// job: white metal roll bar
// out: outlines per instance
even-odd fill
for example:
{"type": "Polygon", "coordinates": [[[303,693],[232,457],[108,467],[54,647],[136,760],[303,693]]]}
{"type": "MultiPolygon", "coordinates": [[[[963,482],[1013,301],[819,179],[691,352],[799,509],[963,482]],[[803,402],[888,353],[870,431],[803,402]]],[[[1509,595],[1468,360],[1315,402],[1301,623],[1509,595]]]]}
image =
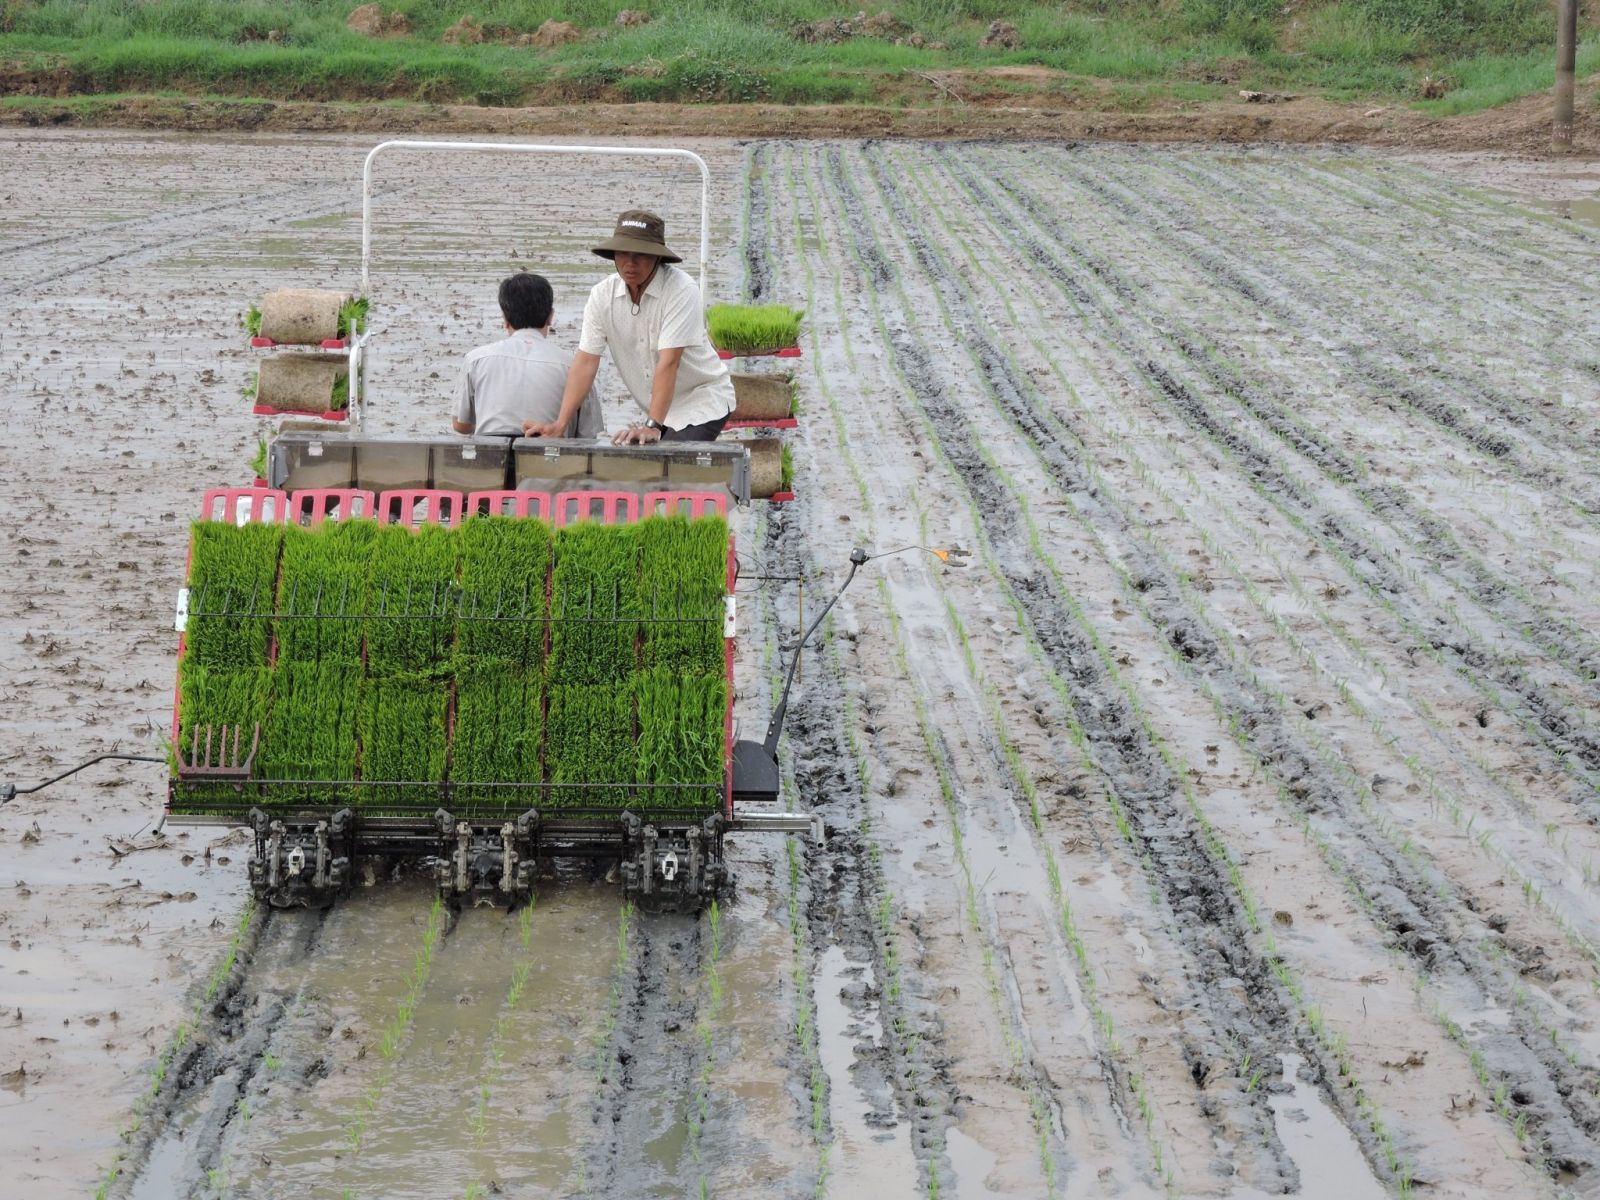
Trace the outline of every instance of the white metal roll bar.
{"type": "Polygon", "coordinates": [[[390,140],[375,146],[367,155],[363,166],[362,189],[362,234],[361,295],[370,296],[369,267],[371,244],[371,186],[374,161],[380,153],[389,150],[415,150],[490,153],[498,152],[554,154],[558,155],[581,154],[685,159],[693,162],[700,170],[701,184],[699,287],[705,298],[705,266],[709,252],[709,193],[710,173],[706,162],[696,153],[683,149],[665,148],[446,141],[390,140]]]}

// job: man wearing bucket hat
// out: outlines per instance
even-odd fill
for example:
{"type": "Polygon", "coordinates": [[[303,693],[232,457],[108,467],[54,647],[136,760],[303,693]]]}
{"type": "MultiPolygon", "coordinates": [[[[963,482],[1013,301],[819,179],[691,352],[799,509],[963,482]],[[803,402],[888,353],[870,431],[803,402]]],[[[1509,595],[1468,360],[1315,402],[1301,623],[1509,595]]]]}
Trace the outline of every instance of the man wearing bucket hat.
{"type": "Polygon", "coordinates": [[[735,405],[730,373],[709,342],[701,294],[692,277],[674,265],[683,261],[666,245],[662,218],[642,210],[627,210],[618,217],[612,237],[593,248],[594,253],[613,262],[616,273],[594,286],[585,305],[578,350],[569,369],[560,412],[553,422],[525,422],[527,436],[556,436],[571,423],[594,382],[602,353],[609,348],[616,371],[646,418],[613,435],[615,444],[648,444],[661,440],[709,441],[715,439],[735,405]]]}

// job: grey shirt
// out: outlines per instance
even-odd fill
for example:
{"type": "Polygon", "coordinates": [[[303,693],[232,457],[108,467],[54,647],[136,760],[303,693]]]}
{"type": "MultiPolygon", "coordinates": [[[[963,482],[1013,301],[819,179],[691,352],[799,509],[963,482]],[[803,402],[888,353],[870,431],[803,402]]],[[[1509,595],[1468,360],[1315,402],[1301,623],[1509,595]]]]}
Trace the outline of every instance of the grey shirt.
{"type": "MultiPolygon", "coordinates": [[[[456,421],[474,426],[476,434],[521,434],[524,421],[550,422],[559,414],[571,353],[558,347],[538,329],[520,329],[501,341],[469,351],[456,391],[453,414],[456,421]]],[[[580,409],[569,435],[586,438],[598,436],[604,429],[599,400],[592,388],[580,409]]]]}

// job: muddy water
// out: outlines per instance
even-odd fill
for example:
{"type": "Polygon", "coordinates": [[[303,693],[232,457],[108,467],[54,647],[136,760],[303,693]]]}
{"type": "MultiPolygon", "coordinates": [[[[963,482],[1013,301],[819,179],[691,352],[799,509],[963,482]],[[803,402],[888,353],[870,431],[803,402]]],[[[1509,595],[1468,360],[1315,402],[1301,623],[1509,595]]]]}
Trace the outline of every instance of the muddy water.
{"type": "MultiPolygon", "coordinates": [[[[27,1195],[84,1195],[125,1155],[111,1194],[600,1195],[1396,1195],[1406,1177],[1436,1197],[1582,1195],[1600,1164],[1600,914],[1595,665],[1600,511],[1593,169],[1315,150],[703,142],[715,181],[711,298],[789,301],[808,310],[796,505],[734,520],[750,573],[806,574],[811,598],[838,578],[848,546],[964,545],[960,571],[921,554],[874,561],[836,611],[831,640],[809,657],[783,744],[794,804],[821,812],[832,832],[789,865],[782,843],[736,838],[741,885],[718,919],[627,922],[613,889],[565,878],[542,885],[524,948],[518,916],[470,911],[448,925],[388,1055],[430,909],[425,887],[386,882],[326,914],[276,914],[259,928],[132,1137],[119,1140],[155,1064],[214,973],[242,905],[242,840],[215,830],[155,837],[160,768],[110,767],[0,809],[0,1145],[27,1195]],[[815,1074],[797,1030],[814,1027],[815,1074]]],[[[255,366],[235,321],[271,285],[355,285],[362,139],[208,138],[47,132],[6,137],[11,202],[0,216],[3,516],[0,561],[15,602],[0,614],[0,769],[28,780],[113,746],[158,754],[171,700],[170,606],[199,489],[241,480],[260,431],[237,394],[255,366]]],[[[550,275],[567,344],[617,197],[662,208],[688,265],[697,177],[576,160],[558,171],[421,158],[386,162],[375,199],[373,429],[438,432],[461,353],[497,335],[492,283],[518,266],[550,275]]],[[[740,717],[764,721],[778,636],[793,637],[793,588],[741,608],[740,717]]]]}

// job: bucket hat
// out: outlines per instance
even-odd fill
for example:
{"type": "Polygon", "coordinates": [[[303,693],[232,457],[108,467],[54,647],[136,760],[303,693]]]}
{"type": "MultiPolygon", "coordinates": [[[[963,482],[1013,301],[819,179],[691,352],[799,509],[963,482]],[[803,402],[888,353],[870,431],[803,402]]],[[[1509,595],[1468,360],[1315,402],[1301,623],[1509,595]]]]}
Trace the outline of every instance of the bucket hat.
{"type": "Polygon", "coordinates": [[[666,246],[664,235],[664,222],[659,216],[644,210],[628,210],[619,214],[613,236],[591,249],[594,254],[612,260],[617,252],[628,252],[655,256],[667,263],[681,263],[682,259],[666,246]]]}

